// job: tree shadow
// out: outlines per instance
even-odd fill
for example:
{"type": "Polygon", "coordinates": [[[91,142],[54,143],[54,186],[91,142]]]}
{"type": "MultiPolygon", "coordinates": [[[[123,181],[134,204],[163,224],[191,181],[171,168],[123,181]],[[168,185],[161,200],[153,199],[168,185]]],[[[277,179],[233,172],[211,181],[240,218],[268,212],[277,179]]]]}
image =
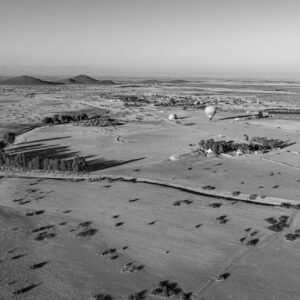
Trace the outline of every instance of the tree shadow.
{"type": "Polygon", "coordinates": [[[102,158],[87,161],[87,166],[86,171],[89,172],[94,172],[96,171],[114,167],[126,164],[137,161],[145,159],[145,157],[143,157],[141,158],[133,159],[124,161],[112,160],[106,160],[102,158]]]}
{"type": "MultiPolygon", "coordinates": [[[[49,145],[39,144],[35,144],[37,145],[30,145],[22,147],[16,147],[12,149],[8,149],[7,153],[11,154],[9,155],[14,155],[24,153],[26,158],[27,159],[31,159],[38,156],[41,160],[46,158],[51,159],[57,158],[58,159],[66,159],[79,155],[79,151],[75,151],[71,152],[69,146],[49,145]]],[[[87,157],[91,157],[93,156],[89,156],[87,157]]]]}
{"type": "Polygon", "coordinates": [[[34,143],[43,142],[55,140],[66,139],[66,138],[70,138],[72,136],[66,136],[62,137],[50,138],[46,139],[34,140],[26,142],[23,142],[19,144],[21,145],[30,144],[34,143]]]}
{"type": "Polygon", "coordinates": [[[279,146],[277,146],[281,149],[291,146],[295,144],[296,144],[296,142],[286,141],[279,141],[278,139],[279,146]]]}
{"type": "Polygon", "coordinates": [[[15,154],[21,152],[27,152],[31,151],[35,149],[39,149],[40,147],[45,146],[45,145],[41,143],[37,143],[39,144],[23,146],[15,145],[11,147],[6,149],[6,152],[10,154],[15,154]]]}
{"type": "Polygon", "coordinates": [[[177,117],[178,120],[190,118],[190,116],[180,116],[182,117],[177,117]]]}
{"type": "Polygon", "coordinates": [[[238,118],[242,118],[254,116],[254,114],[247,114],[245,115],[238,115],[227,117],[216,119],[216,118],[214,119],[220,121],[222,120],[226,120],[238,118]]]}

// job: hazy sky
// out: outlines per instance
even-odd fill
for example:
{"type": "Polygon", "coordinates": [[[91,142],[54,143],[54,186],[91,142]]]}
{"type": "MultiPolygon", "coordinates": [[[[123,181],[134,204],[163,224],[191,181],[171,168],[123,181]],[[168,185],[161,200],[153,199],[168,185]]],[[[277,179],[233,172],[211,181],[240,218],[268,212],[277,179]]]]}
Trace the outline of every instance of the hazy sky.
{"type": "Polygon", "coordinates": [[[225,72],[240,73],[273,73],[277,75],[288,73],[300,73],[300,0],[124,0],[0,0],[0,65],[12,64],[57,66],[66,65],[89,65],[100,69],[109,74],[199,76],[225,72]]]}

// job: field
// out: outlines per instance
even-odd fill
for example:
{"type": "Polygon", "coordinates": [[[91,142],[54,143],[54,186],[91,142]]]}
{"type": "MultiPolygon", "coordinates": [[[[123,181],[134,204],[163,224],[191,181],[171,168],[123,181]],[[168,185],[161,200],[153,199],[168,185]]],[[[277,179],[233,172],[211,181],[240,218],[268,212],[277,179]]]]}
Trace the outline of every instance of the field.
{"type": "Polygon", "coordinates": [[[300,273],[300,238],[300,154],[299,115],[280,115],[259,119],[253,116],[257,111],[269,108],[299,108],[300,84],[296,82],[223,80],[171,80],[116,79],[114,86],[78,85],[46,86],[0,86],[0,135],[9,130],[18,132],[17,141],[6,150],[11,154],[24,153],[28,156],[71,158],[79,154],[87,159],[87,172],[78,181],[66,179],[58,175],[53,180],[33,173],[19,177],[1,173],[0,184],[0,299],[134,299],[299,299],[300,289],[297,281],[300,273]],[[289,146],[264,153],[202,157],[197,150],[201,139],[245,141],[245,134],[250,137],[267,137],[288,142],[289,146]],[[118,126],[100,127],[85,127],[74,124],[41,125],[42,118],[56,114],[86,112],[91,116],[104,113],[119,121],[118,126]],[[218,99],[218,112],[211,123],[207,118],[203,109],[186,103],[196,101],[206,104],[218,99]],[[182,101],[184,105],[160,104],[171,98],[182,101]],[[122,96],[138,96],[137,100],[125,105],[122,96]],[[179,118],[174,121],[168,121],[169,113],[175,113],[179,118]]]}

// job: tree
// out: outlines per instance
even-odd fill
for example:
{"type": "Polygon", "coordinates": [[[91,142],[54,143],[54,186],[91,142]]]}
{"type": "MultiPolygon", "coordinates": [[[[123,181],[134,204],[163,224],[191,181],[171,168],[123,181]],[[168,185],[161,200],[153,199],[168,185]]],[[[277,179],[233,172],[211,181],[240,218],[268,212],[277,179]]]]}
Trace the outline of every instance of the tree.
{"type": "Polygon", "coordinates": [[[223,143],[220,143],[219,147],[219,151],[220,155],[222,153],[224,153],[224,148],[222,144],[223,143]]]}
{"type": "Polygon", "coordinates": [[[39,170],[40,168],[40,159],[38,156],[32,159],[32,168],[35,170],[39,170]]]}
{"type": "Polygon", "coordinates": [[[29,160],[28,163],[28,168],[27,166],[28,170],[32,170],[33,168],[32,164],[32,160],[29,160]]]}
{"type": "Polygon", "coordinates": [[[55,123],[60,123],[60,119],[58,114],[55,114],[53,117],[54,124],[55,123]]]}
{"type": "Polygon", "coordinates": [[[65,160],[61,160],[60,163],[60,170],[65,172],[66,170],[67,172],[67,164],[65,160]]]}
{"type": "Polygon", "coordinates": [[[54,171],[58,171],[59,169],[59,161],[56,157],[53,161],[53,169],[54,171]]]}
{"type": "Polygon", "coordinates": [[[67,160],[67,171],[72,172],[72,160],[67,160]]]}
{"type": "Polygon", "coordinates": [[[203,147],[204,149],[205,141],[202,139],[199,143],[199,145],[203,147]]]}
{"type": "Polygon", "coordinates": [[[50,117],[47,117],[43,118],[42,122],[45,124],[53,124],[54,122],[52,118],[50,117]]]}
{"type": "Polygon", "coordinates": [[[14,143],[16,134],[13,132],[6,132],[3,137],[4,141],[8,144],[12,144],[14,143]]]}
{"type": "Polygon", "coordinates": [[[77,155],[72,161],[72,171],[75,172],[79,172],[79,158],[77,155]]]}
{"type": "Polygon", "coordinates": [[[6,143],[1,141],[0,142],[0,150],[4,148],[6,145],[6,143]]]}
{"type": "Polygon", "coordinates": [[[46,170],[44,171],[48,170],[49,160],[50,159],[46,158],[43,160],[43,170],[46,170]]]}
{"type": "Polygon", "coordinates": [[[21,153],[20,164],[21,168],[25,169],[27,167],[26,162],[26,158],[24,153],[25,152],[21,153]]]}
{"type": "Polygon", "coordinates": [[[53,161],[54,163],[53,159],[49,159],[48,168],[49,171],[53,170],[53,161]]]}
{"type": "Polygon", "coordinates": [[[212,149],[215,154],[218,155],[219,153],[219,147],[218,143],[214,143],[212,148],[214,149],[212,149]]]}
{"type": "Polygon", "coordinates": [[[83,172],[86,168],[86,161],[84,157],[80,157],[79,160],[79,171],[83,172]]]}
{"type": "Polygon", "coordinates": [[[3,153],[4,153],[1,149],[0,152],[0,167],[4,165],[5,161],[3,153]]]}

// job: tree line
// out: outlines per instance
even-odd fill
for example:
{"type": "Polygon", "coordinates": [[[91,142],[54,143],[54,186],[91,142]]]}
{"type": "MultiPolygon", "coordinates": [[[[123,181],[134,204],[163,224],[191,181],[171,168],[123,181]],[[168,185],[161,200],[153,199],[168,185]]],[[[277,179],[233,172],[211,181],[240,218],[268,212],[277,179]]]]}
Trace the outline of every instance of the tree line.
{"type": "Polygon", "coordinates": [[[72,122],[85,120],[89,119],[88,115],[86,113],[82,113],[80,114],[72,115],[68,114],[64,114],[60,115],[56,114],[51,117],[46,117],[41,121],[45,124],[55,124],[68,123],[72,122]]]}
{"type": "Polygon", "coordinates": [[[84,172],[86,169],[86,162],[84,157],[77,156],[72,159],[64,160],[66,159],[50,158],[42,158],[38,156],[31,158],[26,158],[25,153],[20,153],[13,155],[9,154],[2,150],[0,150],[0,169],[5,170],[29,171],[33,170],[37,170],[53,172],[59,171],[64,172],[84,172]]]}
{"type": "MultiPolygon", "coordinates": [[[[256,151],[263,151],[270,150],[276,148],[283,148],[289,145],[288,143],[277,139],[270,139],[263,137],[252,137],[249,143],[237,143],[233,141],[226,141],[224,140],[216,141],[213,139],[202,140],[199,142],[200,150],[207,150],[211,149],[217,156],[222,153],[226,153],[235,151],[239,150],[245,153],[249,152],[248,153],[256,151]]],[[[248,137],[246,134],[245,138],[248,142],[248,137]]]]}

